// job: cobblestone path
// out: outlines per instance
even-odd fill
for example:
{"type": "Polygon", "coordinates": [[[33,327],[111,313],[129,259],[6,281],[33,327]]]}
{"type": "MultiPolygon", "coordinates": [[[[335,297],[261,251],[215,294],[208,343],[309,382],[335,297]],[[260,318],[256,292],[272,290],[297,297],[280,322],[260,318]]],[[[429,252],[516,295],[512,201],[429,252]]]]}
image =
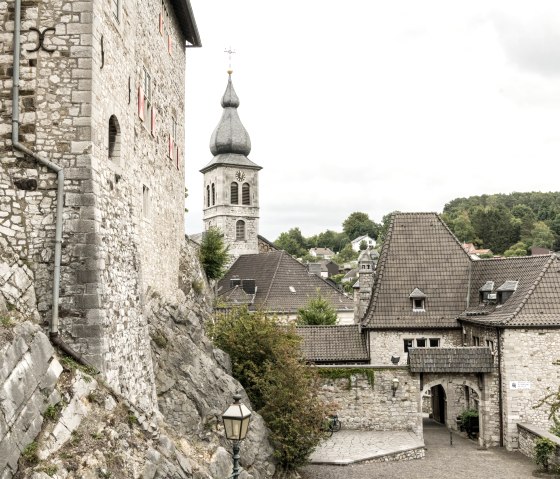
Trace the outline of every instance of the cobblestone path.
{"type": "Polygon", "coordinates": [[[532,478],[532,471],[536,469],[535,464],[528,458],[517,452],[508,452],[501,448],[494,448],[487,450],[479,450],[476,443],[453,433],[453,447],[449,443],[449,431],[444,427],[431,421],[424,423],[424,437],[426,448],[426,455],[425,459],[399,462],[360,464],[346,466],[312,465],[302,468],[300,472],[303,479],[399,479],[407,478],[422,479],[526,479],[532,478]]]}

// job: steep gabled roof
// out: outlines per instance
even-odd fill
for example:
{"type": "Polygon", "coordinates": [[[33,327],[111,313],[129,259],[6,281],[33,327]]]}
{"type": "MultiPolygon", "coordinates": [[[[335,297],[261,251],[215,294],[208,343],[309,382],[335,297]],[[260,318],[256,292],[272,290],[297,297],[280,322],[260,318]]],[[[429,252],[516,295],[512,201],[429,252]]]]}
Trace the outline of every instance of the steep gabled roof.
{"type": "Polygon", "coordinates": [[[469,301],[469,306],[461,316],[462,320],[473,323],[507,327],[560,326],[560,263],[556,255],[537,256],[481,260],[473,262],[472,269],[471,291],[469,301]],[[514,292],[502,305],[494,303],[479,303],[478,290],[489,281],[494,281],[495,287],[494,291],[511,290],[516,286],[514,292]]]}
{"type": "Polygon", "coordinates": [[[296,331],[303,340],[301,346],[302,351],[304,358],[308,361],[318,363],[357,362],[365,362],[369,361],[369,354],[367,346],[367,336],[361,333],[358,325],[342,325],[338,326],[302,326],[296,327],[296,331]]]}
{"type": "Polygon", "coordinates": [[[231,267],[219,284],[219,295],[223,299],[231,289],[230,282],[231,278],[248,279],[254,279],[257,288],[252,309],[262,309],[272,312],[294,313],[308,304],[309,300],[315,297],[318,289],[337,311],[353,311],[353,300],[338,290],[328,282],[318,276],[308,272],[307,267],[283,251],[271,251],[273,252],[240,256],[231,267]]]}
{"type": "Polygon", "coordinates": [[[371,301],[363,321],[363,327],[375,329],[447,328],[458,327],[457,317],[465,310],[467,297],[469,268],[472,261],[459,242],[436,213],[395,213],[392,217],[382,249],[377,268],[371,301]],[[426,295],[424,312],[413,312],[410,295],[417,288],[426,295]]]}

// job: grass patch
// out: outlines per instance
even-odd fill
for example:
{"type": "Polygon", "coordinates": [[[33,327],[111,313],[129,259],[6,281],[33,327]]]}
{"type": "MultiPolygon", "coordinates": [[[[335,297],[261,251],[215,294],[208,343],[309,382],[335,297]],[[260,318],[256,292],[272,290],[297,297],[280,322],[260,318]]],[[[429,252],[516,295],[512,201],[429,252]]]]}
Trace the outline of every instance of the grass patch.
{"type": "Polygon", "coordinates": [[[63,406],[62,401],[58,403],[53,405],[49,405],[43,414],[43,417],[47,420],[53,422],[57,420],[60,415],[63,406]]]}
{"type": "Polygon", "coordinates": [[[34,441],[27,446],[22,452],[22,457],[26,464],[34,465],[38,463],[39,459],[37,454],[38,446],[37,442],[34,441]]]}
{"type": "Polygon", "coordinates": [[[202,280],[195,280],[191,282],[191,284],[192,288],[196,294],[201,294],[203,290],[204,286],[204,284],[202,280]]]}
{"type": "Polygon", "coordinates": [[[361,375],[366,377],[370,386],[373,390],[374,384],[374,372],[372,369],[358,368],[317,368],[317,372],[320,377],[324,378],[333,379],[333,380],[338,379],[345,378],[348,380],[348,384],[347,388],[350,389],[351,387],[352,376],[361,375]]]}
{"type": "Polygon", "coordinates": [[[10,328],[10,329],[14,327],[16,323],[14,322],[10,316],[9,316],[4,315],[0,316],[0,323],[3,327],[10,328]]]}

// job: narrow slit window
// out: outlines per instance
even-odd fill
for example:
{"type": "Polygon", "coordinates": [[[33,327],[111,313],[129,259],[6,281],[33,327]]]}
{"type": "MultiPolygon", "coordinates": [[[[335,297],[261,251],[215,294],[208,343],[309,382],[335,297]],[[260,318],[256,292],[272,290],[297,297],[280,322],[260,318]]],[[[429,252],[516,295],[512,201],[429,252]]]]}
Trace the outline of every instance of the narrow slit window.
{"type": "Polygon", "coordinates": [[[215,205],[216,196],[215,185],[213,182],[211,186],[212,198],[212,206],[215,205]]]}
{"type": "Polygon", "coordinates": [[[119,123],[115,115],[112,115],[109,120],[108,131],[108,157],[114,161],[118,161],[120,157],[120,144],[121,140],[120,135],[120,128],[119,123]]]}
{"type": "Polygon", "coordinates": [[[206,188],[207,190],[207,207],[210,207],[211,206],[210,201],[210,187],[208,184],[206,188]]]}

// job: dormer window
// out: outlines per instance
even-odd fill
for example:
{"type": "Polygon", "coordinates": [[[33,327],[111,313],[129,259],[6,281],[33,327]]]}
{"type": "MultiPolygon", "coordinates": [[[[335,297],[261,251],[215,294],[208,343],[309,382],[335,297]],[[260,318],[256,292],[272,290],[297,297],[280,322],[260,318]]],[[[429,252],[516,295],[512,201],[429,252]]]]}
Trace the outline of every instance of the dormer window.
{"type": "Polygon", "coordinates": [[[492,281],[487,281],[479,290],[479,298],[480,302],[487,302],[493,299],[496,297],[492,297],[492,292],[494,288],[494,282],[492,281]]]}
{"type": "Polygon", "coordinates": [[[513,281],[509,280],[505,282],[496,290],[497,294],[497,298],[498,304],[504,304],[513,294],[516,290],[518,285],[518,281],[513,281]]]}
{"type": "Polygon", "coordinates": [[[425,312],[425,304],[426,296],[419,288],[415,288],[409,296],[411,300],[412,304],[412,312],[425,312]]]}

